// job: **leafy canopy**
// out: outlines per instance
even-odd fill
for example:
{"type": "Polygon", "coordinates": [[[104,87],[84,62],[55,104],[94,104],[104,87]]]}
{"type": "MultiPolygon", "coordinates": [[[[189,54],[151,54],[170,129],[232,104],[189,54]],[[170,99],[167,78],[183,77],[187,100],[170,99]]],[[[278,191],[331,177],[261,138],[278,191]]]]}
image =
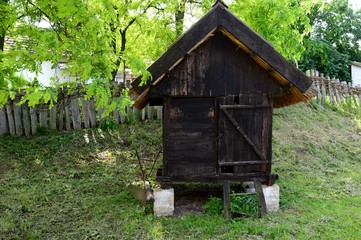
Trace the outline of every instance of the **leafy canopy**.
{"type": "MultiPolygon", "coordinates": [[[[32,83],[28,83],[15,74],[24,68],[34,72],[41,72],[41,62],[48,61],[52,62],[54,68],[59,61],[67,61],[67,71],[76,79],[76,83],[65,83],[68,88],[83,88],[89,97],[99,98],[99,106],[106,108],[105,112],[110,112],[114,106],[125,106],[120,102],[129,103],[128,91],[119,90],[115,93],[109,90],[117,72],[124,72],[125,65],[130,67],[135,74],[142,74],[146,79],[149,75],[145,68],[160,55],[189,25],[189,19],[198,18],[208,10],[215,1],[211,0],[196,1],[192,0],[124,0],[120,1],[112,0],[59,0],[55,1],[43,0],[0,0],[1,21],[0,26],[0,44],[5,37],[14,41],[11,46],[7,45],[4,51],[0,51],[0,106],[5,103],[8,97],[14,95],[15,91],[22,89],[26,94],[23,100],[32,104],[56,102],[56,98],[45,88],[37,83],[37,79],[32,83]],[[117,103],[107,102],[106,98],[111,99],[113,95],[121,96],[116,99],[117,103]],[[90,84],[88,79],[94,79],[90,84]]],[[[309,16],[313,2],[312,0],[230,0],[225,1],[233,12],[275,46],[278,51],[291,61],[297,62],[305,48],[303,44],[304,38],[311,30],[309,16]]],[[[54,80],[54,92],[65,86],[54,80]]]]}
{"type": "Polygon", "coordinates": [[[338,78],[344,81],[350,81],[351,79],[349,67],[350,65],[350,61],[361,61],[361,52],[360,48],[361,36],[361,10],[355,12],[349,5],[348,0],[334,0],[329,3],[322,5],[315,6],[314,10],[310,16],[312,20],[313,30],[307,39],[305,46],[306,50],[303,55],[300,66],[304,69],[316,69],[330,76],[338,78]]]}
{"type": "Polygon", "coordinates": [[[302,0],[298,1],[292,0],[235,0],[230,6],[231,10],[257,32],[271,43],[275,48],[279,52],[286,58],[291,61],[296,63],[301,57],[301,55],[305,48],[303,44],[304,37],[311,31],[310,21],[307,14],[309,13],[313,4],[313,0],[302,0]]]}

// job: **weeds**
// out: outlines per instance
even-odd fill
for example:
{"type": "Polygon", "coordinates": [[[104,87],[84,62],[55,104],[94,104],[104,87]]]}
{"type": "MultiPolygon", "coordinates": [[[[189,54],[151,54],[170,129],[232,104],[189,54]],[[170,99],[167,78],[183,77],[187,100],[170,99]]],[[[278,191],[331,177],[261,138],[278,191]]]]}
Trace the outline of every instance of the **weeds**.
{"type": "MultiPolygon", "coordinates": [[[[260,213],[258,203],[258,199],[256,195],[238,195],[234,192],[232,192],[231,195],[231,208],[232,216],[233,218],[242,217],[251,217],[255,218],[260,216],[260,213]]],[[[209,201],[206,203],[204,207],[207,213],[211,215],[219,215],[223,216],[224,211],[223,202],[221,198],[215,197],[211,197],[209,201]]]]}

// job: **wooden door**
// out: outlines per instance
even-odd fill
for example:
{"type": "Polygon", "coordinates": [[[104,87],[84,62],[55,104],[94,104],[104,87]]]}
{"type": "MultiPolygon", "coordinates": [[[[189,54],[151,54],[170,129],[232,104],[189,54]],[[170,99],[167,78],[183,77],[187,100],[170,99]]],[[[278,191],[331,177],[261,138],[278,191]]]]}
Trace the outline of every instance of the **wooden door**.
{"type": "Polygon", "coordinates": [[[252,176],[257,177],[261,175],[269,175],[271,170],[271,157],[272,113],[272,106],[271,101],[266,94],[242,94],[240,95],[235,95],[219,98],[219,110],[218,117],[219,121],[218,152],[218,174],[223,175],[252,176]]]}

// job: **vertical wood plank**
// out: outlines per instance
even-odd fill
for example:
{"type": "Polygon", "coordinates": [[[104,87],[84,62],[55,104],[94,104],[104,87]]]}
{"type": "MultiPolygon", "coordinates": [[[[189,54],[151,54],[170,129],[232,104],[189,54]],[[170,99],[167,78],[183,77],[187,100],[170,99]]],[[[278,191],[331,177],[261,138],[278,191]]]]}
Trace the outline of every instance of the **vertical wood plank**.
{"type": "Polygon", "coordinates": [[[30,112],[31,128],[31,133],[34,134],[37,132],[38,119],[37,114],[37,108],[35,107],[30,107],[30,112]]]}
{"type": "Polygon", "coordinates": [[[350,90],[349,85],[349,83],[345,83],[344,85],[344,89],[346,98],[346,101],[350,102],[351,98],[350,90]]]}
{"type": "Polygon", "coordinates": [[[230,181],[225,181],[223,184],[223,196],[224,212],[224,216],[225,220],[230,221],[231,221],[232,216],[231,215],[231,205],[230,188],[230,181]]]}
{"type": "Polygon", "coordinates": [[[120,120],[119,122],[120,116],[118,109],[116,108],[113,112],[115,122],[118,124],[119,124],[120,120]]]}
{"type": "Polygon", "coordinates": [[[317,79],[315,79],[315,83],[314,81],[316,87],[317,93],[317,101],[320,105],[321,101],[321,95],[322,97],[321,92],[320,81],[317,79]]]}
{"type": "Polygon", "coordinates": [[[354,103],[356,107],[360,107],[359,106],[357,98],[357,89],[351,86],[349,87],[351,96],[354,103]]]}
{"type": "Polygon", "coordinates": [[[57,108],[55,104],[50,110],[50,129],[55,130],[57,129],[57,108]]]}
{"type": "Polygon", "coordinates": [[[46,104],[44,104],[39,107],[39,122],[40,126],[45,127],[47,127],[48,109],[48,105],[46,104]]]}
{"type": "Polygon", "coordinates": [[[4,107],[0,109],[0,136],[7,134],[9,132],[8,127],[8,122],[6,116],[5,107],[4,107]]]}
{"type": "Polygon", "coordinates": [[[23,104],[22,107],[23,124],[24,128],[24,133],[26,136],[30,136],[31,132],[31,124],[29,116],[29,107],[25,104],[23,104]]]}
{"type": "Polygon", "coordinates": [[[84,122],[84,127],[86,128],[90,128],[90,116],[88,108],[87,103],[84,98],[84,96],[81,96],[80,99],[81,99],[82,109],[83,116],[84,122]]]}
{"type": "Polygon", "coordinates": [[[157,119],[159,120],[163,119],[163,106],[157,106],[157,119]]]}
{"type": "MultiPolygon", "coordinates": [[[[272,139],[272,110],[270,109],[264,108],[263,110],[262,125],[262,152],[265,157],[266,160],[271,161],[272,154],[271,150],[272,146],[271,147],[272,142],[271,137],[272,139]]],[[[268,96],[264,94],[263,99],[263,105],[268,105],[269,103],[268,96]]],[[[264,172],[268,170],[266,165],[262,165],[262,171],[264,172]]],[[[269,170],[271,169],[269,165],[269,170]]]]}
{"type": "Polygon", "coordinates": [[[18,104],[20,101],[20,97],[21,96],[17,95],[13,103],[14,114],[15,128],[16,135],[19,136],[23,135],[22,118],[22,114],[21,106],[18,105],[18,104]]]}
{"type": "Polygon", "coordinates": [[[261,216],[262,218],[266,217],[267,213],[267,208],[265,200],[265,197],[263,192],[262,185],[259,179],[256,179],[254,182],[256,191],[258,196],[259,206],[260,204],[261,216]]]}
{"type": "Polygon", "coordinates": [[[70,102],[67,95],[66,97],[65,95],[64,102],[65,118],[65,127],[67,131],[70,131],[71,129],[71,123],[70,108],[69,106],[70,102]]]}
{"type": "Polygon", "coordinates": [[[133,113],[134,119],[135,121],[139,121],[140,120],[139,115],[139,110],[137,108],[133,107],[133,113]]]}
{"type": "Polygon", "coordinates": [[[89,116],[90,122],[92,128],[95,128],[97,125],[95,110],[95,105],[93,97],[92,99],[90,99],[87,103],[89,116]]]}
{"type": "Polygon", "coordinates": [[[126,122],[126,111],[125,110],[122,112],[120,112],[120,123],[122,123],[122,124],[126,122]]]}
{"type": "Polygon", "coordinates": [[[15,132],[15,127],[13,114],[11,106],[12,104],[12,102],[8,101],[6,105],[7,120],[8,122],[9,132],[11,135],[15,135],[16,131],[15,132]]]}
{"type": "Polygon", "coordinates": [[[340,103],[343,103],[345,98],[344,97],[345,94],[344,83],[340,82],[340,86],[339,84],[340,88],[339,94],[340,98],[340,103]]]}
{"type": "Polygon", "coordinates": [[[130,122],[131,118],[132,110],[131,112],[131,107],[128,105],[127,104],[126,111],[127,121],[130,122]]]}
{"type": "Polygon", "coordinates": [[[320,78],[321,86],[321,103],[325,103],[326,101],[326,80],[323,75],[322,73],[320,78]]]}
{"type": "Polygon", "coordinates": [[[58,128],[59,130],[63,130],[64,128],[64,101],[63,99],[59,101],[58,102],[59,115],[58,118],[58,128]]]}
{"type": "Polygon", "coordinates": [[[72,96],[71,97],[71,111],[73,127],[76,130],[80,130],[81,128],[81,122],[79,106],[78,99],[78,95],[76,94],[72,96]]]}
{"type": "Polygon", "coordinates": [[[163,122],[163,150],[163,159],[162,176],[165,177],[170,177],[169,164],[170,166],[169,154],[170,156],[169,149],[169,138],[170,132],[169,134],[170,121],[170,117],[171,103],[170,98],[166,98],[164,102],[164,111],[166,111],[165,116],[166,117],[162,118],[163,122]]]}
{"type": "Polygon", "coordinates": [[[103,121],[104,117],[103,119],[102,115],[104,112],[103,108],[101,107],[99,107],[98,112],[97,116],[98,114],[99,123],[103,121]]]}
{"type": "Polygon", "coordinates": [[[336,100],[339,105],[341,102],[340,93],[339,95],[339,91],[341,88],[340,83],[336,78],[335,81],[335,90],[336,100]]]}
{"type": "Polygon", "coordinates": [[[327,76],[328,88],[329,94],[331,102],[334,104],[336,104],[336,101],[334,93],[333,81],[328,77],[327,76]]]}
{"type": "Polygon", "coordinates": [[[153,106],[149,106],[149,105],[148,103],[147,110],[147,116],[148,120],[152,121],[153,119],[153,106]]]}
{"type": "Polygon", "coordinates": [[[141,111],[141,119],[143,122],[146,118],[146,108],[143,108],[141,111]]]}

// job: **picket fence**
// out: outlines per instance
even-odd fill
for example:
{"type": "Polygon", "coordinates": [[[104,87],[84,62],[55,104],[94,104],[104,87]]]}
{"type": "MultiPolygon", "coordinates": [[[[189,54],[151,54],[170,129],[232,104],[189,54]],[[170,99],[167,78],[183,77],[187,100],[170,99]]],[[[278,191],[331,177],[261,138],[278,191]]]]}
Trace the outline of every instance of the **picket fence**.
{"type": "Polygon", "coordinates": [[[118,124],[122,124],[134,121],[141,121],[158,119],[162,119],[162,106],[147,106],[141,111],[128,105],[124,110],[124,114],[116,109],[107,117],[102,117],[104,110],[101,108],[96,109],[95,99],[85,100],[83,93],[66,94],[63,92],[59,94],[59,100],[50,109],[48,104],[40,104],[34,107],[30,107],[26,104],[19,105],[21,95],[16,95],[14,100],[9,99],[5,106],[0,111],[0,136],[8,134],[21,136],[22,135],[29,136],[36,133],[39,129],[44,128],[54,130],[75,130],[98,127],[102,121],[113,121],[118,124]]]}
{"type": "MultiPolygon", "coordinates": [[[[53,107],[49,108],[49,104],[41,104],[34,107],[30,107],[26,104],[19,105],[21,94],[17,95],[14,100],[9,99],[5,106],[0,111],[0,136],[8,134],[21,136],[22,135],[29,136],[36,133],[39,129],[44,128],[54,130],[75,130],[98,127],[102,121],[113,121],[118,124],[122,124],[134,121],[141,121],[157,119],[162,119],[162,106],[147,106],[141,111],[128,105],[124,110],[124,114],[115,109],[107,118],[102,118],[103,110],[102,108],[95,109],[95,99],[84,100],[84,94],[80,92],[66,95],[66,92],[59,93],[59,99],[53,107]]],[[[329,101],[333,104],[341,104],[345,102],[353,103],[356,106],[361,107],[361,87],[353,87],[336,79],[332,79],[314,70],[310,70],[305,73],[313,80],[313,86],[316,92],[314,101],[323,104],[329,101]]]]}
{"type": "Polygon", "coordinates": [[[361,86],[352,86],[348,83],[342,82],[338,79],[331,78],[315,70],[310,70],[305,73],[313,80],[313,86],[316,92],[315,100],[320,104],[326,103],[326,101],[330,101],[331,104],[340,105],[347,102],[361,108],[361,86]]]}

